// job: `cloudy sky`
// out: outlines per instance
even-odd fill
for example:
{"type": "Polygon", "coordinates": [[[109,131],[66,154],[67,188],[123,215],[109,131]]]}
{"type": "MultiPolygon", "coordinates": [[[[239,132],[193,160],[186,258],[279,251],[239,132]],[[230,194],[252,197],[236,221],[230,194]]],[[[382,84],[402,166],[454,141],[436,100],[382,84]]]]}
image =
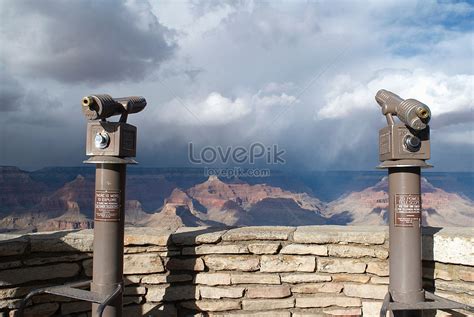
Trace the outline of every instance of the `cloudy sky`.
{"type": "Polygon", "coordinates": [[[378,129],[386,125],[373,96],[381,88],[393,91],[405,98],[416,98],[432,108],[432,162],[438,170],[474,171],[474,39],[473,35],[474,3],[437,1],[188,1],[117,1],[1,0],[0,7],[0,165],[14,165],[29,169],[51,166],[79,166],[84,158],[86,122],[81,112],[80,97],[93,93],[107,93],[113,96],[144,95],[149,103],[144,112],[131,116],[128,120],[139,128],[138,161],[144,166],[190,166],[187,152],[190,141],[198,148],[206,146],[249,146],[253,141],[286,149],[286,164],[274,167],[279,169],[320,170],[372,169],[378,162],[378,129]]]}

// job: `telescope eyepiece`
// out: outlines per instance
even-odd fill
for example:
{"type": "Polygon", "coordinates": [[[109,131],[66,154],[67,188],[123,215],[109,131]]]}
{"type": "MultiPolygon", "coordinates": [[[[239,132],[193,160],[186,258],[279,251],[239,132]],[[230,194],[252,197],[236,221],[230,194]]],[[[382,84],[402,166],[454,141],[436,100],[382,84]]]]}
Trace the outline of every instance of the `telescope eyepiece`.
{"type": "Polygon", "coordinates": [[[423,120],[429,119],[431,115],[430,114],[430,110],[425,107],[419,107],[416,109],[416,113],[419,118],[423,120]]]}
{"type": "Polygon", "coordinates": [[[91,96],[87,96],[82,98],[82,104],[84,107],[88,107],[94,102],[92,97],[91,96]]]}

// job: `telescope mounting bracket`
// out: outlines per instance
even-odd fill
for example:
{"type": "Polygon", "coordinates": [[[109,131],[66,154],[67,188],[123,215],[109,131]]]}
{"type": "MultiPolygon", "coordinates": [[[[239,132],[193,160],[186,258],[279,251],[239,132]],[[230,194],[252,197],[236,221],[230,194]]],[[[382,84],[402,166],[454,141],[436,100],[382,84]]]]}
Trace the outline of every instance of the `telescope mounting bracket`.
{"type": "Polygon", "coordinates": [[[106,307],[116,298],[123,293],[123,283],[119,283],[112,293],[104,295],[88,290],[81,289],[86,287],[90,287],[91,280],[62,285],[43,288],[37,289],[31,292],[21,301],[19,309],[19,317],[23,316],[25,307],[30,299],[34,296],[41,294],[50,294],[73,299],[76,299],[93,303],[99,304],[97,311],[97,315],[101,317],[106,307]]]}

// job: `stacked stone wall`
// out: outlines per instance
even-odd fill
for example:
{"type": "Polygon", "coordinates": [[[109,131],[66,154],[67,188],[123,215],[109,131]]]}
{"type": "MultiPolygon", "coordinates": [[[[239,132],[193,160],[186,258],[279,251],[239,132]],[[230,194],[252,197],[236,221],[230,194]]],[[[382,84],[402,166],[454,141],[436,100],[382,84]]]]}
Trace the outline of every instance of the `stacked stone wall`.
{"type": "MultiPolygon", "coordinates": [[[[124,263],[125,267],[124,316],[252,316],[291,317],[340,315],[349,316],[377,316],[388,287],[388,232],[386,227],[309,226],[305,227],[248,227],[231,229],[185,228],[172,232],[149,228],[130,228],[126,230],[124,263]]],[[[22,235],[0,234],[0,316],[15,316],[20,301],[31,289],[90,279],[92,274],[93,230],[84,230],[22,235]]],[[[423,276],[426,289],[444,297],[472,305],[474,304],[474,278],[473,233],[471,229],[453,228],[436,229],[426,228],[423,237],[423,276]]],[[[26,316],[90,316],[90,304],[50,295],[35,296],[26,311],[26,316]]]]}

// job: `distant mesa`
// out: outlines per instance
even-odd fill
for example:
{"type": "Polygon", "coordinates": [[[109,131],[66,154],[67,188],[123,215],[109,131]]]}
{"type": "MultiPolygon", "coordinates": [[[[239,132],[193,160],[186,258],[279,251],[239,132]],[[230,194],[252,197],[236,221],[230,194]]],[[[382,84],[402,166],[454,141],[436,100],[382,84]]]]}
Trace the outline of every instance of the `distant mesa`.
{"type": "Polygon", "coordinates": [[[217,175],[210,175],[208,179],[208,182],[216,181],[220,181],[217,175]]]}

